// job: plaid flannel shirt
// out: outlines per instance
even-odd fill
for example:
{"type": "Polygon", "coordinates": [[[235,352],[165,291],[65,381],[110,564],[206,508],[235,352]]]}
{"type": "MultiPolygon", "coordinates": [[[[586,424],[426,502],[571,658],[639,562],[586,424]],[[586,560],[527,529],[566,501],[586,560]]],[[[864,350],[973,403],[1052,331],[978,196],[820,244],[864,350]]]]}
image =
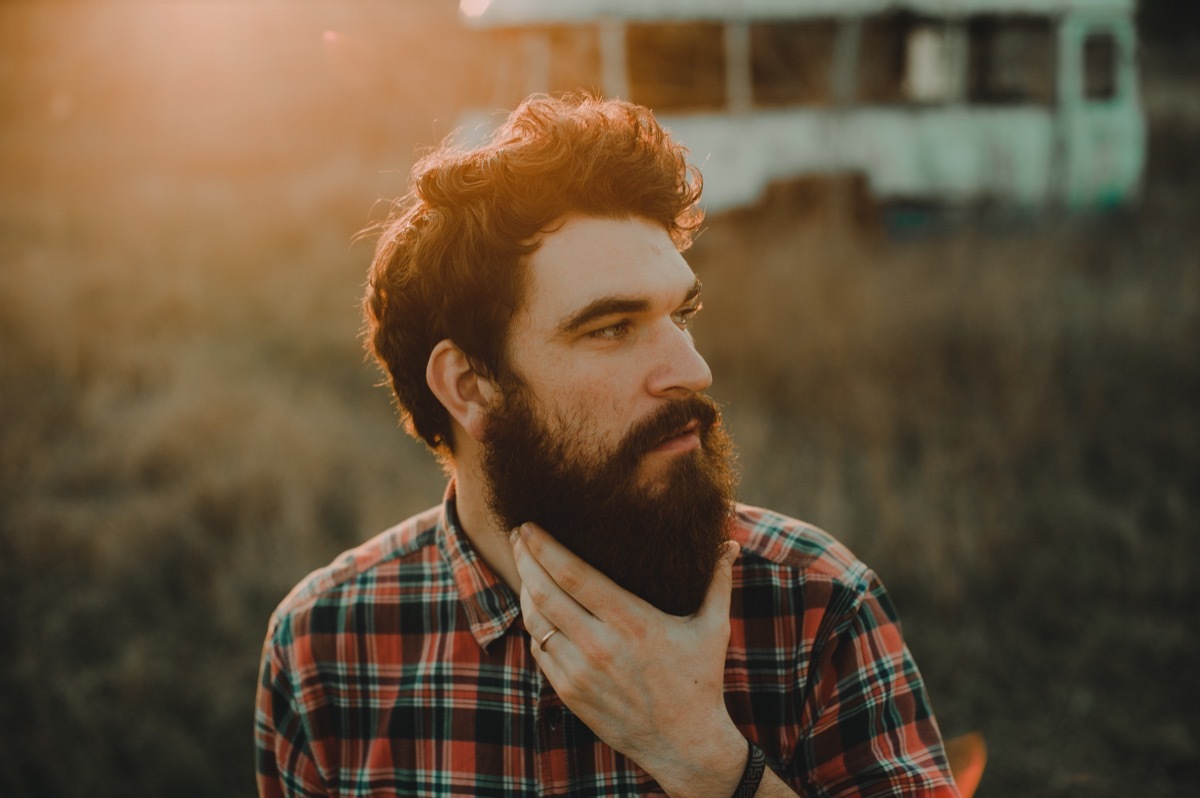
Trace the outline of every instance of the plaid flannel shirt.
{"type": "MultiPolygon", "coordinates": [[[[661,788],[638,765],[604,743],[561,702],[532,659],[517,597],[478,556],[456,521],[452,487],[445,502],[388,530],[303,580],[273,614],[264,648],[256,710],[257,775],[260,796],[617,796],[662,794],[661,788]]],[[[734,536],[743,547],[734,567],[730,638],[725,674],[725,699],[732,718],[747,737],[761,747],[774,771],[803,796],[956,796],[937,725],[916,666],[904,644],[892,605],[877,577],[842,545],[812,526],[757,508],[739,505],[734,536]]]]}

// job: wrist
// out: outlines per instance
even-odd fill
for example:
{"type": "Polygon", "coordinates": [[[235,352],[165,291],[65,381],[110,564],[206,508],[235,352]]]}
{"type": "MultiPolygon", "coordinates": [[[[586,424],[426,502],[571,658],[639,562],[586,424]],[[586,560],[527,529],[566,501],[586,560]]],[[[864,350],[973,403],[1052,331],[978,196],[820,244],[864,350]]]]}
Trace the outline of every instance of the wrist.
{"type": "Polygon", "coordinates": [[[766,762],[764,752],[751,741],[748,741],[748,758],[740,782],[732,794],[732,798],[754,798],[766,772],[766,762]]]}
{"type": "Polygon", "coordinates": [[[670,798],[707,798],[733,796],[740,783],[748,762],[750,752],[747,740],[731,721],[718,734],[706,735],[700,739],[687,757],[676,760],[676,766],[663,768],[660,773],[651,773],[670,798]]]}

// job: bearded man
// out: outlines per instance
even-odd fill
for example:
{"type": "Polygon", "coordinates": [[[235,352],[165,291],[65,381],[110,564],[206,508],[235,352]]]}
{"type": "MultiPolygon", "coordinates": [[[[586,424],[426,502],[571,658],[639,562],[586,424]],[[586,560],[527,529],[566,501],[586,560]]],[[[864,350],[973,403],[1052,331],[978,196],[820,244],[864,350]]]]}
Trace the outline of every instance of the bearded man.
{"type": "Polygon", "coordinates": [[[258,786],[261,796],[597,796],[956,795],[927,696],[884,590],[874,574],[827,534],[798,521],[735,502],[732,448],[714,403],[704,395],[712,377],[688,330],[701,305],[699,282],[682,256],[698,223],[699,176],[648,110],[625,102],[537,97],[525,102],[485,146],[467,152],[446,147],[424,158],[414,169],[414,188],[381,232],[365,301],[368,346],[387,371],[405,426],[439,457],[451,478],[442,504],[399,524],[306,578],[273,614],[264,650],[256,716],[258,786]]]}

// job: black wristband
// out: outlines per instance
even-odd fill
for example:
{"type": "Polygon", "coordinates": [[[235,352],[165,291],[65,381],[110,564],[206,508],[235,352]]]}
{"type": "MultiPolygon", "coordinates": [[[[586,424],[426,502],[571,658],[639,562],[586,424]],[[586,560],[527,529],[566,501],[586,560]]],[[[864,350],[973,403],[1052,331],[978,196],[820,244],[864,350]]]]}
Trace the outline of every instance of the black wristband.
{"type": "Polygon", "coordinates": [[[757,791],[766,769],[766,762],[764,752],[748,739],[749,749],[749,756],[741,779],[731,798],[752,798],[757,791]]]}

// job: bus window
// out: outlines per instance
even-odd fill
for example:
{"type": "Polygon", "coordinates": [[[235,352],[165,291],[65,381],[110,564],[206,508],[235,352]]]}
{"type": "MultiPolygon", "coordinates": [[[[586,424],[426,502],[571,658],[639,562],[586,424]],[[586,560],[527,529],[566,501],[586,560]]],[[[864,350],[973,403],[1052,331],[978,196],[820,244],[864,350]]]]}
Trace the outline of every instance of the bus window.
{"type": "Polygon", "coordinates": [[[859,47],[857,100],[864,103],[896,104],[901,103],[940,103],[953,98],[956,83],[945,22],[916,16],[910,13],[899,12],[869,18],[864,21],[859,47]]]}
{"type": "Polygon", "coordinates": [[[857,99],[864,103],[900,103],[904,100],[903,81],[905,66],[905,43],[911,22],[911,14],[889,14],[866,19],[862,26],[859,48],[857,99]]]}
{"type": "Polygon", "coordinates": [[[1089,100],[1112,100],[1116,94],[1116,40],[1110,33],[1090,34],[1085,40],[1083,49],[1084,65],[1084,97],[1089,100]]]}
{"type": "Polygon", "coordinates": [[[1050,19],[1027,17],[976,16],[970,19],[968,26],[969,72],[968,81],[968,99],[972,102],[986,104],[1006,104],[1029,103],[1048,105],[1054,103],[1056,62],[1055,32],[1050,19]]]}
{"type": "Polygon", "coordinates": [[[831,101],[831,76],[836,28],[835,21],[785,21],[750,24],[750,55],[754,105],[761,106],[804,105],[828,105],[831,101]]]}
{"type": "Polygon", "coordinates": [[[630,100],[659,111],[721,110],[726,104],[725,60],[723,26],[718,22],[695,22],[691,23],[632,23],[628,26],[626,45],[630,100]]]}
{"type": "Polygon", "coordinates": [[[946,25],[939,23],[923,23],[912,26],[908,32],[906,44],[906,60],[904,78],[904,94],[910,101],[920,103],[942,103],[960,98],[961,77],[962,67],[960,56],[961,48],[954,47],[946,25]]]}

